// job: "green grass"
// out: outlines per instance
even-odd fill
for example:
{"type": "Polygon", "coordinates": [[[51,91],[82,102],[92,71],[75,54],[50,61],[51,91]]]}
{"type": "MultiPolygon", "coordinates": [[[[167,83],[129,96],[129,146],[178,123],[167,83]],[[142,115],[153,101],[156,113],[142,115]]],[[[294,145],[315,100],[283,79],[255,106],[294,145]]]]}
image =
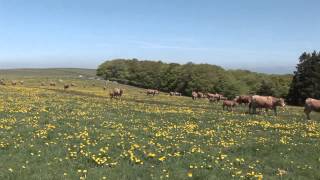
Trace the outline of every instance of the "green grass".
{"type": "MultiPolygon", "coordinates": [[[[222,111],[221,104],[211,104],[204,99],[193,101],[188,97],[171,97],[163,93],[158,96],[146,96],[143,89],[111,83],[107,84],[108,90],[103,92],[104,81],[81,79],[76,76],[59,76],[58,71],[46,74],[44,69],[43,74],[38,77],[36,72],[31,76],[27,77],[21,74],[10,72],[5,75],[6,79],[25,80],[25,85],[11,86],[0,86],[0,179],[104,179],[172,179],[260,179],[320,179],[320,118],[319,114],[312,113],[312,120],[307,121],[301,107],[288,107],[279,112],[279,116],[273,116],[272,112],[255,115],[248,115],[246,107],[239,107],[233,112],[222,111]],[[120,100],[110,100],[106,94],[115,87],[121,87],[125,89],[124,97],[120,100]],[[40,86],[40,82],[58,81],[59,79],[64,81],[58,83],[56,87],[40,86]],[[63,83],[76,83],[78,87],[73,87],[67,91],[63,90],[63,83]],[[187,175],[192,173],[192,178],[187,175]],[[280,175],[282,169],[284,174],[280,175]]],[[[66,70],[63,74],[78,74],[77,70],[70,72],[66,70]]]]}

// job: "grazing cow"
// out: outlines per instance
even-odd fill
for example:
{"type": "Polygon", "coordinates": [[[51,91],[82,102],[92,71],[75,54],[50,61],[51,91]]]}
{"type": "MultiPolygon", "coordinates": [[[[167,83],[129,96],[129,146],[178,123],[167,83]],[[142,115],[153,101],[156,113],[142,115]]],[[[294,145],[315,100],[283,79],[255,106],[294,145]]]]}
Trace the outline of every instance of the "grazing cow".
{"type": "Polygon", "coordinates": [[[245,95],[240,95],[242,96],[237,96],[235,99],[239,105],[240,105],[244,104],[245,106],[249,104],[251,100],[251,96],[245,95]]]}
{"type": "Polygon", "coordinates": [[[22,85],[24,84],[24,81],[21,81],[19,82],[21,86],[22,85]]]}
{"type": "Polygon", "coordinates": [[[233,106],[234,108],[237,104],[237,102],[233,100],[224,100],[223,103],[222,107],[223,105],[223,109],[224,111],[226,106],[228,111],[229,110],[233,111],[233,106]]]}
{"type": "Polygon", "coordinates": [[[198,98],[198,93],[194,91],[192,93],[192,99],[195,100],[198,98]]]}
{"type": "Polygon", "coordinates": [[[15,81],[11,81],[11,83],[13,86],[17,85],[17,82],[15,81]]]}
{"type": "Polygon", "coordinates": [[[146,94],[149,95],[156,96],[154,95],[159,94],[159,91],[158,90],[148,89],[147,88],[146,94]]]}
{"type": "Polygon", "coordinates": [[[305,101],[305,106],[304,111],[306,115],[308,120],[310,120],[310,114],[312,111],[319,112],[320,112],[320,100],[309,98],[308,97],[305,101]]]}
{"type": "Polygon", "coordinates": [[[69,84],[65,84],[64,86],[64,90],[68,89],[70,86],[69,84]]]}
{"type": "Polygon", "coordinates": [[[123,91],[123,89],[115,88],[114,88],[113,92],[110,92],[109,94],[111,99],[116,98],[121,98],[123,94],[124,89],[123,91]]]}
{"type": "Polygon", "coordinates": [[[256,108],[265,108],[266,110],[271,109],[275,110],[274,111],[274,114],[277,115],[277,106],[279,106],[284,107],[285,105],[284,99],[280,98],[276,98],[271,96],[263,96],[255,95],[251,97],[251,101],[249,104],[249,113],[256,113],[256,108]]]}
{"type": "Polygon", "coordinates": [[[56,84],[57,83],[53,82],[48,83],[51,85],[49,86],[56,86],[56,84]]]}

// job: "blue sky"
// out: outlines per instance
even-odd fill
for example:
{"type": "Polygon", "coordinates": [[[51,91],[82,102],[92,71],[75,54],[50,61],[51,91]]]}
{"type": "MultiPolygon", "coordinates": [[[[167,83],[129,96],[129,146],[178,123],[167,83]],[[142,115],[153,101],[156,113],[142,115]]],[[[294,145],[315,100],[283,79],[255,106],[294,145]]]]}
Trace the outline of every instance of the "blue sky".
{"type": "Polygon", "coordinates": [[[223,1],[205,0],[160,0],[154,1],[146,0],[29,0],[0,0],[0,68],[39,67],[76,67],[95,68],[105,60],[116,58],[131,58],[159,60],[182,63],[188,62],[217,64],[226,68],[240,68],[266,72],[286,73],[292,71],[300,54],[304,51],[320,50],[319,0],[240,0],[227,0],[223,1]]]}

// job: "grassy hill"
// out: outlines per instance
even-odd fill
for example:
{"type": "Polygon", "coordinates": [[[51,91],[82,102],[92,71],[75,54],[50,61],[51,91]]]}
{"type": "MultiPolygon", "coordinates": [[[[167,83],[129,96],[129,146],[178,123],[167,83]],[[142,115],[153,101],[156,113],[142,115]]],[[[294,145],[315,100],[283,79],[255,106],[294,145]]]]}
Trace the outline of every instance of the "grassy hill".
{"type": "Polygon", "coordinates": [[[30,68],[32,69],[0,69],[0,78],[8,78],[37,77],[72,77],[74,78],[79,76],[80,75],[90,77],[95,77],[96,73],[96,69],[90,69],[70,68],[58,68],[38,69],[34,69],[30,68]]]}
{"type": "Polygon", "coordinates": [[[0,76],[17,80],[24,79],[26,84],[15,86],[0,86],[0,179],[140,179],[320,179],[320,118],[319,114],[312,114],[312,120],[306,120],[301,107],[288,107],[280,109],[279,116],[273,116],[271,111],[255,115],[248,115],[246,107],[237,107],[234,112],[223,111],[220,103],[210,103],[205,99],[194,101],[189,97],[173,97],[161,92],[159,96],[147,96],[144,89],[108,82],[106,91],[102,88],[106,82],[101,80],[93,80],[86,78],[78,78],[78,75],[87,72],[89,77],[95,75],[91,70],[51,69],[47,70],[26,70],[0,71],[0,76]],[[124,97],[120,100],[112,100],[106,95],[115,87],[120,87],[125,89],[124,97]],[[43,80],[46,84],[50,81],[57,81],[57,87],[39,86],[43,80]],[[63,84],[72,82],[78,85],[67,90],[63,90],[63,84]]]}

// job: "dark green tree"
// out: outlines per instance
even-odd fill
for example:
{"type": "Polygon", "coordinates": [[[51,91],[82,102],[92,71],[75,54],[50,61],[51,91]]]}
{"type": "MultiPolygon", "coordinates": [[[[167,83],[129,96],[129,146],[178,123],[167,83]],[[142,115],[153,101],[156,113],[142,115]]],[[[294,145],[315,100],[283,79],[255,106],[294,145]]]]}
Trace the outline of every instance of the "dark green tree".
{"type": "Polygon", "coordinates": [[[290,103],[296,105],[303,105],[306,98],[310,97],[313,98],[319,99],[320,97],[320,54],[315,51],[310,54],[305,52],[300,56],[299,60],[299,64],[297,65],[297,69],[294,73],[294,74],[287,98],[289,102],[290,103]]]}

